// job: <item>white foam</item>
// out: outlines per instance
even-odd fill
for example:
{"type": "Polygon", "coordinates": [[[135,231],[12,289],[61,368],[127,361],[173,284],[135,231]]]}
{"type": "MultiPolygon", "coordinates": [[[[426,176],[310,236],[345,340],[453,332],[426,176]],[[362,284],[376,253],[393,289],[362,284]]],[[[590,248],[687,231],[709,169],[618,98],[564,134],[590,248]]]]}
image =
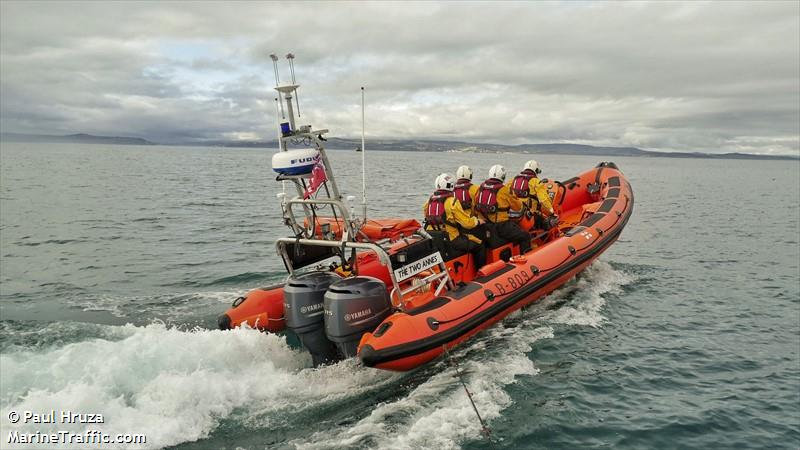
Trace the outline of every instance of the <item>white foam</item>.
{"type": "Polygon", "coordinates": [[[144,433],[147,437],[147,444],[125,448],[159,448],[204,438],[236,409],[244,409],[246,417],[290,407],[295,410],[353,395],[392,380],[396,375],[378,371],[358,369],[353,360],[322,369],[309,369],[310,357],[305,353],[289,348],[283,338],[249,329],[222,331],[199,330],[187,332],[154,324],[146,327],[115,327],[128,336],[118,340],[95,339],[40,352],[18,352],[0,356],[0,386],[3,412],[64,410],[104,414],[105,425],[72,425],[10,424],[3,419],[0,435],[5,436],[12,430],[28,433],[42,432],[99,430],[108,433],[144,433]]]}
{"type": "Polygon", "coordinates": [[[545,318],[549,323],[584,326],[599,327],[606,319],[602,314],[602,309],[606,302],[604,295],[611,293],[619,293],[622,286],[635,282],[635,277],[623,271],[617,271],[608,262],[597,260],[577,277],[562,287],[554,292],[543,301],[548,304],[561,299],[574,292],[574,299],[568,303],[547,314],[545,318]]]}

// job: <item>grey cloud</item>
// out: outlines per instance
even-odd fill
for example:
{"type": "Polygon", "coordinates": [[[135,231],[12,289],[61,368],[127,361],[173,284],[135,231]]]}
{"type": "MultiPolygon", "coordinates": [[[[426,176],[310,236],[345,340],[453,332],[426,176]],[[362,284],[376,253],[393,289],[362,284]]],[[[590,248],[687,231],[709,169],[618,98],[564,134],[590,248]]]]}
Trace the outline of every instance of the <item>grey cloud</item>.
{"type": "Polygon", "coordinates": [[[402,3],[113,3],[1,3],[2,131],[131,134],[170,141],[245,136],[272,138],[274,113],[270,53],[296,53],[304,121],[327,127],[340,137],[359,134],[358,87],[368,86],[369,135],[380,138],[438,138],[501,142],[573,142],[604,145],[634,145],[654,149],[692,151],[800,152],[800,6],[797,2],[749,3],[402,3]],[[213,53],[180,58],[164,53],[164,45],[177,42],[213,53]]]}

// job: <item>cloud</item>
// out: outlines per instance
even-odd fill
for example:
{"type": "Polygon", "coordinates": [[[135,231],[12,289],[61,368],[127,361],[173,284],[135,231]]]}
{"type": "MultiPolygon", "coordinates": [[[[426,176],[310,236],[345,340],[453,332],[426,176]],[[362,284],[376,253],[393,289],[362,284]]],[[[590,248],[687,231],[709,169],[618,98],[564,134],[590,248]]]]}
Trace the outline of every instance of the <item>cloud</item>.
{"type": "Polygon", "coordinates": [[[392,138],[425,138],[518,143],[563,142],[644,147],[656,150],[800,154],[800,6],[797,2],[745,3],[581,3],[430,3],[233,3],[1,2],[0,7],[0,118],[3,131],[15,132],[125,134],[166,142],[245,137],[273,138],[275,109],[270,53],[295,52],[303,122],[330,128],[335,136],[357,136],[360,128],[359,86],[367,86],[369,136],[392,138]]]}

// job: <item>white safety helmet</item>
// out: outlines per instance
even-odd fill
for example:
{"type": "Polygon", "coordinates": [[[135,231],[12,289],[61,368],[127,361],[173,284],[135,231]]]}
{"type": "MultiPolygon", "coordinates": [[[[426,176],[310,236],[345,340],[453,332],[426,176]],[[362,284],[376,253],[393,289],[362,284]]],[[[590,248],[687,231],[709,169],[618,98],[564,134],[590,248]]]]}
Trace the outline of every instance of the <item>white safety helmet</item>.
{"type": "Polygon", "coordinates": [[[489,170],[488,174],[489,178],[495,178],[504,181],[506,177],[506,170],[503,166],[498,164],[499,165],[493,165],[489,170]]]}
{"type": "Polygon", "coordinates": [[[530,170],[534,172],[536,174],[540,174],[541,170],[537,161],[533,160],[528,160],[524,165],[523,170],[530,170]]]}
{"type": "Polygon", "coordinates": [[[452,176],[446,173],[443,173],[436,177],[435,184],[435,188],[438,190],[448,190],[452,191],[454,189],[455,181],[452,176]]]}
{"type": "Polygon", "coordinates": [[[467,179],[472,180],[473,176],[473,172],[471,168],[469,166],[463,165],[457,168],[456,177],[458,179],[467,179]]]}

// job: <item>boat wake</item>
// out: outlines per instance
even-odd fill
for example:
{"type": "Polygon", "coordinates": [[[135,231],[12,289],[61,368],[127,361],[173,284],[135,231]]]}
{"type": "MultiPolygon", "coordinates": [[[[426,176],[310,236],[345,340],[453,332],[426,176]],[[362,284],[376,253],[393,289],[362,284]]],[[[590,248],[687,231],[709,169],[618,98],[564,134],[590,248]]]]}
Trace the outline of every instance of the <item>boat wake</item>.
{"type": "MultiPolygon", "coordinates": [[[[288,345],[284,337],[242,328],[226,331],[196,329],[189,331],[158,324],[144,326],[109,326],[105,333],[89,332],[84,340],[59,341],[50,346],[9,346],[0,357],[0,406],[3,411],[67,411],[104,414],[104,424],[11,424],[2,420],[2,437],[15,430],[23,433],[98,430],[108,434],[139,433],[147,436],[147,443],[125,448],[158,448],[208,439],[209,446],[224,446],[226,433],[254,435],[253,446],[284,445],[311,449],[356,446],[391,448],[427,447],[456,448],[465,441],[480,438],[480,427],[454,370],[445,359],[411,373],[399,374],[362,368],[353,360],[313,370],[309,355],[288,345]],[[297,425],[313,422],[315,434],[297,425]]],[[[513,402],[505,389],[519,377],[536,375],[537,369],[528,355],[537,341],[554,337],[560,326],[602,326],[604,297],[636,279],[601,260],[538,304],[507,318],[504,322],[484,332],[450,356],[457,359],[477,407],[489,425],[513,402]]]]}

